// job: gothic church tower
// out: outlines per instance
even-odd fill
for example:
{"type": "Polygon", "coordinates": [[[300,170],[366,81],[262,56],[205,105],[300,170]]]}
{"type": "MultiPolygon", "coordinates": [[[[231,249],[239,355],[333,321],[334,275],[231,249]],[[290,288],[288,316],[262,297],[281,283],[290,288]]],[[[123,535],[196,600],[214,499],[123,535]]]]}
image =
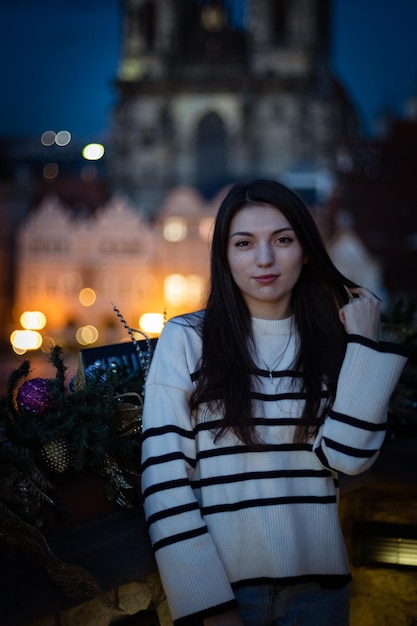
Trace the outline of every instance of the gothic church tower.
{"type": "Polygon", "coordinates": [[[138,207],[151,215],[155,212],[167,190],[176,185],[192,185],[209,197],[226,183],[246,178],[263,177],[278,179],[293,171],[333,169],[338,148],[355,127],[354,113],[329,69],[328,61],[330,10],[330,0],[125,0],[123,45],[117,87],[119,98],[114,112],[111,153],[109,157],[109,175],[115,190],[127,193],[138,207]]]}

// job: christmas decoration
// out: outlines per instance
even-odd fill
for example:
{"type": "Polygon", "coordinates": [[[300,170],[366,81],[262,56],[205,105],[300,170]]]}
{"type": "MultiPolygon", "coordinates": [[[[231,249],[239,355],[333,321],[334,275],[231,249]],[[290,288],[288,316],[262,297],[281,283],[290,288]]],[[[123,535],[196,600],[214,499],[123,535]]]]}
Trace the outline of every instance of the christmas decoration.
{"type": "MultiPolygon", "coordinates": [[[[30,363],[26,359],[9,377],[6,395],[0,398],[0,539],[37,558],[47,569],[53,581],[69,595],[78,595],[87,591],[96,597],[101,595],[101,590],[89,573],[78,567],[63,563],[52,554],[42,531],[54,515],[59,521],[67,508],[61,498],[67,486],[89,477],[97,476],[105,498],[115,506],[131,509],[140,506],[139,486],[141,421],[144,384],[151,357],[151,344],[146,337],[144,350],[132,334],[140,331],[128,330],[141,365],[133,370],[126,367],[123,362],[110,362],[107,366],[100,360],[85,368],[80,367],[67,385],[64,358],[60,347],[53,347],[49,359],[57,373],[52,379],[30,378],[30,363]]],[[[127,330],[127,323],[115,307],[116,313],[127,330]]]]}
{"type": "Polygon", "coordinates": [[[17,403],[19,408],[22,412],[35,413],[41,415],[53,408],[53,405],[49,390],[48,381],[41,378],[33,378],[23,383],[18,392],[17,397],[17,403]]]}
{"type": "Polygon", "coordinates": [[[62,473],[68,470],[71,464],[71,458],[68,441],[63,438],[59,438],[43,445],[41,449],[41,458],[46,469],[55,473],[62,473]]]}

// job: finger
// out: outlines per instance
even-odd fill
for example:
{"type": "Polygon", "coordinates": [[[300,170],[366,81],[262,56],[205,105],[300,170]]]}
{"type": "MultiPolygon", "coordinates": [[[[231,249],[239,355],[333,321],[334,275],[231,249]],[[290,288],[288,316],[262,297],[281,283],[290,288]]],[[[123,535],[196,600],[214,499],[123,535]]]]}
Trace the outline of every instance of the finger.
{"type": "Polygon", "coordinates": [[[378,296],[368,289],[361,287],[351,287],[353,288],[349,288],[350,296],[351,296],[351,300],[363,297],[371,299],[377,299],[375,300],[381,301],[381,300],[378,296]]]}

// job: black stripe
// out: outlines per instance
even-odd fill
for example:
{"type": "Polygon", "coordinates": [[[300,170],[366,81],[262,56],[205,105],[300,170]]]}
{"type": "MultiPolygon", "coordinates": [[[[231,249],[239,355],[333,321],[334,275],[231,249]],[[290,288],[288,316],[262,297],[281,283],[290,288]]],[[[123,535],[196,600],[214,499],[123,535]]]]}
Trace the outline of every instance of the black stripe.
{"type": "Polygon", "coordinates": [[[238,454],[274,452],[286,452],[305,451],[312,452],[312,444],[306,443],[290,443],[288,444],[267,444],[263,445],[258,448],[241,445],[231,446],[223,448],[218,448],[200,451],[197,455],[198,460],[205,458],[238,454]]]}
{"type": "MultiPolygon", "coordinates": [[[[292,392],[280,393],[268,394],[256,391],[250,391],[250,398],[253,400],[260,400],[268,402],[274,401],[297,400],[304,400],[306,397],[306,393],[302,392],[292,392]]],[[[221,396],[216,394],[216,396],[213,395],[209,397],[204,397],[204,402],[215,401],[221,401],[221,396]]],[[[321,398],[327,398],[329,394],[325,389],[321,394],[321,398]]],[[[214,420],[217,422],[218,420],[214,420]]]]}
{"type": "Polygon", "coordinates": [[[154,523],[163,519],[181,514],[185,512],[191,512],[189,511],[199,510],[199,506],[198,502],[194,501],[187,504],[162,510],[149,516],[147,520],[147,524],[148,528],[154,523]]]}
{"type": "Polygon", "coordinates": [[[149,457],[142,465],[142,472],[147,468],[151,466],[166,463],[175,460],[182,460],[194,468],[196,465],[195,459],[186,456],[181,451],[170,453],[156,457],[149,457]]]}
{"type": "MultiPolygon", "coordinates": [[[[252,399],[261,400],[266,402],[271,401],[296,400],[302,400],[306,399],[306,392],[292,392],[273,394],[267,394],[259,392],[252,392],[250,395],[252,399]]],[[[320,396],[323,400],[329,397],[329,392],[326,390],[322,390],[320,396]]]]}
{"type": "Polygon", "coordinates": [[[215,430],[220,428],[222,424],[222,420],[220,419],[216,419],[218,420],[212,420],[208,421],[200,422],[195,425],[195,430],[198,434],[198,432],[207,430],[208,431],[215,430]]]}
{"type": "Polygon", "coordinates": [[[169,433],[175,433],[180,435],[189,439],[195,439],[195,433],[179,427],[175,425],[168,424],[160,427],[155,427],[147,429],[142,433],[142,441],[150,437],[158,436],[169,433]]]}
{"type": "Polygon", "coordinates": [[[369,423],[357,418],[352,417],[342,413],[331,411],[329,415],[333,420],[340,422],[365,430],[375,432],[382,431],[386,430],[386,422],[379,424],[369,423]]]}
{"type": "Polygon", "coordinates": [[[273,394],[267,394],[253,391],[250,395],[252,399],[266,401],[264,402],[273,401],[296,400],[304,400],[306,397],[306,393],[302,392],[292,392],[273,394]]]}
{"type": "Polygon", "coordinates": [[[323,451],[322,446],[321,444],[320,446],[315,449],[314,452],[323,466],[331,468],[331,466],[323,451]]]}
{"type": "Polygon", "coordinates": [[[291,496],[272,498],[262,498],[254,500],[241,501],[234,503],[226,503],[205,507],[201,509],[203,515],[209,515],[217,513],[232,512],[244,509],[291,504],[331,504],[336,503],[336,496],[310,496],[307,495],[303,496],[291,496]]]}
{"type": "MultiPolygon", "coordinates": [[[[271,371],[266,370],[256,367],[252,370],[255,375],[260,375],[268,378],[272,375],[273,378],[282,378],[287,377],[294,378],[303,378],[303,373],[295,370],[282,370],[269,372],[271,371]]],[[[191,379],[193,382],[197,381],[200,375],[200,370],[196,370],[190,374],[191,379]]]]}
{"type": "Polygon", "coordinates": [[[219,484],[224,484],[241,482],[249,480],[264,479],[287,478],[317,478],[328,477],[332,474],[326,469],[318,470],[312,470],[307,469],[303,470],[281,470],[257,472],[251,472],[213,477],[206,478],[201,480],[191,481],[192,487],[197,488],[219,484]]]}
{"type": "Polygon", "coordinates": [[[207,528],[205,525],[204,527],[181,533],[171,536],[156,542],[152,545],[155,552],[160,549],[167,546],[200,536],[208,533],[207,528]]]}
{"type": "Polygon", "coordinates": [[[187,478],[180,479],[169,481],[152,485],[145,489],[143,493],[143,497],[145,498],[152,494],[157,492],[171,489],[186,486],[190,484],[187,478]]]}
{"type": "Polygon", "coordinates": [[[358,458],[370,458],[379,451],[377,449],[369,450],[359,449],[348,446],[324,437],[324,441],[328,447],[344,454],[350,456],[358,458]]]}
{"type": "Polygon", "coordinates": [[[347,338],[347,343],[357,343],[365,346],[377,351],[381,353],[388,353],[397,354],[401,356],[408,356],[409,352],[408,347],[403,344],[398,344],[390,342],[381,341],[381,342],[374,341],[360,335],[350,334],[347,338]]]}
{"type": "Polygon", "coordinates": [[[287,377],[294,378],[304,378],[303,373],[295,370],[281,370],[273,371],[261,369],[256,367],[254,371],[258,375],[268,378],[272,377],[275,378],[282,378],[287,377]]]}
{"type": "Polygon", "coordinates": [[[263,426],[297,426],[301,420],[298,416],[294,418],[255,418],[253,421],[256,426],[262,425],[263,426]]]}
{"type": "MultiPolygon", "coordinates": [[[[255,417],[257,418],[250,419],[249,423],[254,426],[298,426],[300,419],[299,417],[289,418],[273,418],[255,417]]],[[[212,421],[207,421],[196,424],[195,429],[196,432],[207,431],[212,431],[221,428],[222,424],[222,420],[210,420],[212,421]]]]}

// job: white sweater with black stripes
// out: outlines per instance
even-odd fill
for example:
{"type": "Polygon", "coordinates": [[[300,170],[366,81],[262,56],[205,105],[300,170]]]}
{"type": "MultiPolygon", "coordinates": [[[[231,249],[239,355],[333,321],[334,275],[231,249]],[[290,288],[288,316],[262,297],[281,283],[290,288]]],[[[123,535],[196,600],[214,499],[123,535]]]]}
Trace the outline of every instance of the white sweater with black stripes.
{"type": "Polygon", "coordinates": [[[294,444],[294,431],[302,411],[303,399],[300,390],[300,374],[292,370],[298,339],[291,320],[253,320],[257,364],[264,374],[254,379],[254,410],[259,436],[265,444],[260,451],[249,450],[230,432],[215,442],[213,432],[220,415],[203,415],[196,422],[191,420],[188,402],[201,354],[201,338],[194,327],[197,314],[175,318],[167,323],[158,341],[146,383],[142,451],[142,485],[146,516],[159,570],[174,622],[179,625],[235,607],[234,586],[251,584],[295,584],[299,582],[317,581],[324,585],[341,586],[350,581],[349,565],[338,519],[337,502],[337,473],[358,474],[371,466],[384,439],[388,401],[406,361],[401,349],[391,344],[378,344],[357,336],[350,336],[339,377],[335,402],[316,439],[306,444],[294,444]],[[279,355],[277,370],[271,377],[268,371],[279,355]]]}

